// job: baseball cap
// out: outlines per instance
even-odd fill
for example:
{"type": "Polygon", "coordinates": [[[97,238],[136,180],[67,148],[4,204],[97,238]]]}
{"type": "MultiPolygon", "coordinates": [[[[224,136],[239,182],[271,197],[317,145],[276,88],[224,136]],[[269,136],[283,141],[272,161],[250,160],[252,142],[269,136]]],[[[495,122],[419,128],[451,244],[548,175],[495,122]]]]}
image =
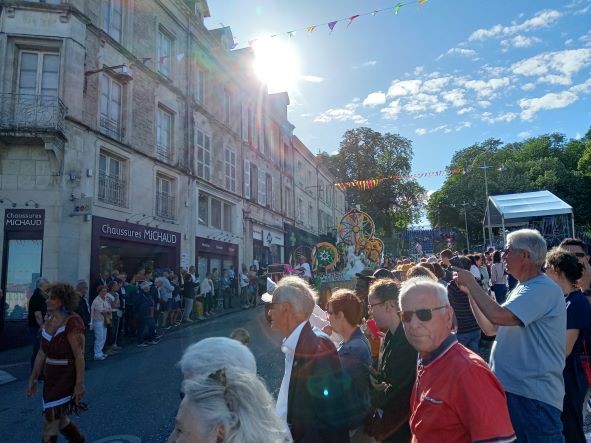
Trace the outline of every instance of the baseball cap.
{"type": "Polygon", "coordinates": [[[277,286],[277,284],[272,280],[268,277],[267,278],[267,292],[265,293],[261,296],[261,300],[265,303],[271,303],[272,301],[272,295],[277,286]]]}
{"type": "Polygon", "coordinates": [[[144,281],[140,283],[140,288],[143,288],[152,286],[152,283],[149,281],[144,281]]]}

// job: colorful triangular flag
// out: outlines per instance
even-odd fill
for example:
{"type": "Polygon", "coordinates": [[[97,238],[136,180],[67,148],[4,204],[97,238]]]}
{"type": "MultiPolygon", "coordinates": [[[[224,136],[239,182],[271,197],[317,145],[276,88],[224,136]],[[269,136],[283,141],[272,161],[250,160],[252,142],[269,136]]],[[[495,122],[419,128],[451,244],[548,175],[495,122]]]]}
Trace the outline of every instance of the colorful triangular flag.
{"type": "Polygon", "coordinates": [[[347,29],[355,19],[359,17],[359,14],[356,15],[352,15],[354,16],[349,17],[349,21],[347,25],[347,29]]]}
{"type": "Polygon", "coordinates": [[[338,21],[331,21],[333,22],[329,22],[328,25],[328,26],[329,27],[331,34],[338,21]]]}

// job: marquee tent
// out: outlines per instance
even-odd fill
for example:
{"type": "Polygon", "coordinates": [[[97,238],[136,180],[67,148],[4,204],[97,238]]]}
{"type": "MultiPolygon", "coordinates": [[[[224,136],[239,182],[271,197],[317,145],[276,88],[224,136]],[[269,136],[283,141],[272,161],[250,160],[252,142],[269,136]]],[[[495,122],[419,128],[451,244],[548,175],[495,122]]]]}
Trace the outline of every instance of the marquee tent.
{"type": "MultiPolygon", "coordinates": [[[[528,227],[538,229],[545,238],[550,239],[570,236],[574,236],[574,216],[572,207],[562,200],[547,190],[541,191],[493,196],[489,196],[489,203],[486,210],[490,209],[490,227],[500,227],[503,237],[503,243],[505,243],[506,228],[513,227],[528,227]]],[[[484,224],[487,225],[487,216],[485,212],[484,224]]]]}

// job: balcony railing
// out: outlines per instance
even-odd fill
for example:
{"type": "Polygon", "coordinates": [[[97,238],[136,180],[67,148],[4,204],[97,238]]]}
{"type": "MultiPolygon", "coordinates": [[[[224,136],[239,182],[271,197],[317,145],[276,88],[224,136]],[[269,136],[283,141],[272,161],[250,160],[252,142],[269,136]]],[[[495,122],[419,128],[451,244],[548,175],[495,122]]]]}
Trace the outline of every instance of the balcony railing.
{"type": "Polygon", "coordinates": [[[175,197],[168,193],[156,192],[156,199],[155,210],[156,216],[166,219],[174,220],[176,218],[175,211],[175,197]]]}
{"type": "Polygon", "coordinates": [[[108,204],[122,207],[126,206],[126,182],[118,177],[109,175],[103,172],[99,172],[99,177],[98,200],[108,204]]]}
{"type": "Polygon", "coordinates": [[[156,146],[156,157],[161,160],[169,162],[168,161],[172,160],[172,151],[170,147],[158,144],[156,146]]]}
{"type": "Polygon", "coordinates": [[[101,116],[99,121],[100,131],[104,134],[112,138],[117,140],[121,140],[122,134],[120,122],[108,118],[104,116],[101,116]]]}
{"type": "Polygon", "coordinates": [[[4,93],[0,95],[0,132],[14,132],[18,133],[27,132],[56,132],[64,134],[66,107],[58,97],[42,95],[4,93]]]}

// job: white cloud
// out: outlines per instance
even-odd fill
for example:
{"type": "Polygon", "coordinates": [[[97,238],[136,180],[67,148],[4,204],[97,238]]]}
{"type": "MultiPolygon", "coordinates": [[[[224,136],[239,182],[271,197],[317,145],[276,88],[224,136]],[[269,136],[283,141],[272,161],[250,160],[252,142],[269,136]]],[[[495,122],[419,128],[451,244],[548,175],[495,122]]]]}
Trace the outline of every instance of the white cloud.
{"type": "Polygon", "coordinates": [[[530,82],[531,83],[527,83],[521,86],[521,89],[525,91],[529,91],[535,89],[535,84],[530,82]]]}
{"type": "Polygon", "coordinates": [[[487,108],[491,106],[493,104],[490,101],[486,100],[481,100],[477,102],[478,105],[483,108],[487,108]]]}
{"type": "Polygon", "coordinates": [[[386,107],[381,109],[380,112],[384,114],[384,118],[390,120],[396,120],[401,111],[400,101],[398,100],[394,100],[386,107]]]}
{"type": "Polygon", "coordinates": [[[588,13],[591,9],[591,5],[587,5],[587,6],[578,10],[573,13],[575,15],[583,15],[588,13]]]}
{"type": "Polygon", "coordinates": [[[548,93],[541,97],[537,98],[519,100],[519,105],[522,110],[521,115],[521,119],[527,121],[532,120],[536,113],[543,110],[560,109],[568,106],[578,100],[578,96],[572,92],[568,91],[563,91],[559,93],[548,93]]]}
{"type": "Polygon", "coordinates": [[[442,90],[444,86],[448,84],[452,77],[436,77],[438,78],[433,78],[425,81],[422,85],[421,90],[428,93],[436,93],[442,90]]]}
{"type": "Polygon", "coordinates": [[[531,135],[529,131],[522,131],[522,132],[517,133],[518,137],[523,138],[527,138],[531,135]]]}
{"type": "Polygon", "coordinates": [[[454,89],[449,91],[442,94],[443,99],[451,103],[455,107],[460,107],[464,106],[467,102],[465,99],[463,90],[459,89],[454,89]]]}
{"type": "Polygon", "coordinates": [[[528,32],[537,29],[547,27],[552,25],[560,18],[562,14],[555,10],[542,10],[534,15],[533,17],[519,24],[515,24],[511,26],[504,26],[499,24],[487,29],[479,29],[473,32],[469,37],[469,41],[480,40],[501,36],[507,36],[523,32],[528,32]]]}
{"type": "Polygon", "coordinates": [[[591,78],[588,78],[584,83],[576,85],[570,88],[569,91],[576,94],[585,93],[591,92],[591,78]]]}
{"type": "Polygon", "coordinates": [[[389,88],[387,93],[388,97],[394,97],[410,95],[417,94],[422,83],[422,80],[406,80],[402,81],[394,81],[389,88]]]}
{"type": "Polygon", "coordinates": [[[571,39],[567,39],[564,43],[565,46],[568,46],[573,44],[574,43],[574,39],[570,38],[571,39]]]}
{"type": "Polygon", "coordinates": [[[415,130],[415,133],[420,136],[425,135],[427,133],[427,129],[423,128],[419,128],[415,130]]]}
{"type": "Polygon", "coordinates": [[[591,31],[590,29],[587,33],[579,37],[578,40],[584,44],[586,46],[591,46],[591,31]]]}
{"type": "Polygon", "coordinates": [[[301,78],[302,80],[313,83],[320,83],[324,81],[324,78],[318,76],[308,75],[302,75],[301,78]]]}
{"type": "Polygon", "coordinates": [[[444,103],[435,103],[431,108],[432,110],[437,113],[440,113],[444,111],[449,107],[444,103]]]}
{"type": "Polygon", "coordinates": [[[534,37],[528,37],[521,35],[517,35],[517,36],[507,39],[501,41],[501,45],[506,48],[526,48],[532,46],[533,44],[541,42],[541,39],[534,37]]]}
{"type": "Polygon", "coordinates": [[[510,79],[506,78],[494,78],[487,80],[473,80],[465,81],[463,85],[465,87],[474,90],[479,98],[494,98],[497,94],[497,90],[508,87],[510,84],[510,79]]]}
{"type": "Polygon", "coordinates": [[[370,60],[355,66],[354,65],[354,69],[366,68],[367,67],[372,67],[376,65],[377,65],[377,61],[373,60],[370,60]]]}
{"type": "Polygon", "coordinates": [[[417,76],[421,75],[424,71],[424,66],[416,66],[414,70],[414,75],[417,76]]]}
{"type": "Polygon", "coordinates": [[[461,48],[457,47],[452,47],[444,54],[439,55],[436,60],[440,60],[442,58],[447,55],[457,55],[459,56],[471,58],[473,60],[479,60],[478,56],[476,51],[472,49],[461,48]]]}
{"type": "Polygon", "coordinates": [[[455,129],[456,133],[457,132],[461,130],[466,128],[470,128],[472,125],[472,123],[468,121],[462,121],[455,129]]]}
{"type": "Polygon", "coordinates": [[[586,66],[591,64],[591,49],[581,48],[577,49],[543,53],[527,59],[522,60],[512,65],[511,69],[514,74],[525,76],[533,76],[538,77],[537,81],[547,83],[569,85],[572,81],[572,75],[578,72],[586,66]]]}
{"type": "Polygon", "coordinates": [[[323,123],[327,123],[333,121],[350,121],[357,124],[366,124],[369,120],[355,112],[359,105],[356,101],[355,101],[346,105],[342,108],[329,109],[318,115],[314,120],[314,122],[323,123]]]}
{"type": "Polygon", "coordinates": [[[485,112],[481,115],[481,119],[485,122],[491,124],[499,122],[510,122],[515,119],[518,115],[517,113],[509,112],[495,116],[494,116],[489,112],[485,112]]]}
{"type": "Polygon", "coordinates": [[[474,108],[472,107],[466,107],[459,110],[458,110],[457,114],[459,115],[463,115],[470,112],[474,110],[474,108]]]}
{"type": "Polygon", "coordinates": [[[365,99],[363,102],[363,106],[374,106],[384,104],[386,101],[386,96],[383,92],[379,91],[379,92],[370,93],[365,99]]]}

